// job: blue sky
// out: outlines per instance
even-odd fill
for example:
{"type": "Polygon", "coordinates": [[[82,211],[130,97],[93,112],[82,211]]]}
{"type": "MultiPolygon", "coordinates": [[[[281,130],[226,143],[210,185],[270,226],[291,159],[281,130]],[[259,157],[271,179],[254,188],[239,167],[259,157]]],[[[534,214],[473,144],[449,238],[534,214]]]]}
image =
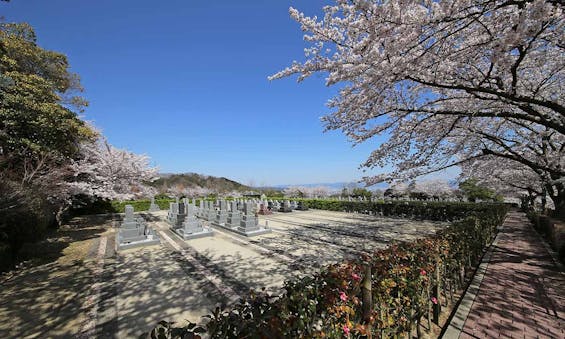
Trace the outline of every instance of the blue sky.
{"type": "Polygon", "coordinates": [[[289,65],[294,60],[304,60],[304,43],[299,25],[288,16],[288,7],[293,6],[309,14],[317,14],[331,0],[287,1],[189,1],[103,0],[93,1],[59,0],[13,0],[9,3],[0,3],[0,15],[7,21],[27,22],[34,26],[40,46],[67,54],[73,71],[80,75],[90,105],[84,117],[94,122],[114,145],[134,152],[147,154],[162,172],[193,172],[226,177],[248,184],[264,185],[354,181],[365,175],[358,167],[378,144],[378,139],[355,147],[339,132],[324,133],[319,118],[330,111],[325,105],[336,89],[325,87],[324,75],[318,75],[298,85],[295,77],[269,82],[266,77],[289,65]]]}

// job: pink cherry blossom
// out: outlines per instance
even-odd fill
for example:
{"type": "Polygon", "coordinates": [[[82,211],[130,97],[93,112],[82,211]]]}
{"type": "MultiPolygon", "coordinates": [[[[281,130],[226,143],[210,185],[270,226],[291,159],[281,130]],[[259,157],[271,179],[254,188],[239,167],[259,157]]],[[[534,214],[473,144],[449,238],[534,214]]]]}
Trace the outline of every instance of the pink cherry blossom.
{"type": "Polygon", "coordinates": [[[343,325],[343,331],[346,336],[348,336],[350,334],[350,330],[348,326],[347,325],[343,325]]]}
{"type": "Polygon", "coordinates": [[[437,298],[436,297],[432,297],[431,300],[433,304],[437,304],[438,302],[437,298]]]}
{"type": "Polygon", "coordinates": [[[347,297],[346,293],[341,291],[340,293],[339,291],[339,296],[342,301],[345,302],[348,300],[348,295],[347,297]]]}
{"type": "Polygon", "coordinates": [[[358,274],[354,273],[352,273],[352,279],[356,281],[360,281],[361,279],[361,278],[358,274]]]}

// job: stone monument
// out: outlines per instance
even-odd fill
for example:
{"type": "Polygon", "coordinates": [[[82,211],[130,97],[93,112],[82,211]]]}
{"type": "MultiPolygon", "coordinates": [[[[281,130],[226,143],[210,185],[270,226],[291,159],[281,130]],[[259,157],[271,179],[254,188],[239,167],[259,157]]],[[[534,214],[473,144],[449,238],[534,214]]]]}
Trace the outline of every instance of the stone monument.
{"type": "Polygon", "coordinates": [[[216,210],[212,201],[207,201],[207,213],[205,217],[206,220],[212,222],[214,222],[216,218],[216,210]]]}
{"type": "MultiPolygon", "coordinates": [[[[177,202],[173,203],[170,203],[170,208],[168,212],[167,219],[168,223],[174,228],[182,226],[181,225],[184,221],[186,215],[185,212],[185,202],[181,203],[177,202]]],[[[178,197],[177,200],[178,202],[178,197]]]]}
{"type": "Polygon", "coordinates": [[[227,203],[225,200],[220,200],[219,203],[219,208],[216,214],[216,218],[214,222],[215,224],[223,226],[226,224],[228,216],[228,212],[227,203]]]}
{"type": "Polygon", "coordinates": [[[130,205],[125,205],[125,217],[119,229],[117,236],[117,244],[118,250],[150,245],[155,245],[160,243],[159,237],[155,233],[144,221],[142,217],[134,218],[134,208],[130,205]]]}
{"type": "Polygon", "coordinates": [[[195,205],[190,203],[186,205],[186,215],[184,221],[180,227],[174,230],[177,234],[185,240],[200,238],[213,235],[213,231],[209,228],[203,227],[200,221],[196,217],[197,209],[195,205]]]}
{"type": "Polygon", "coordinates": [[[226,222],[226,227],[233,228],[239,227],[241,219],[241,214],[237,207],[237,202],[232,200],[231,204],[231,208],[228,214],[226,222]]]}
{"type": "Polygon", "coordinates": [[[149,206],[149,211],[152,212],[160,211],[160,210],[159,206],[155,203],[155,199],[152,195],[151,199],[150,208],[149,206]]]}
{"type": "Polygon", "coordinates": [[[290,207],[290,202],[287,200],[285,200],[279,209],[279,212],[287,213],[292,211],[290,207]]]}
{"type": "Polygon", "coordinates": [[[303,201],[299,201],[296,209],[301,211],[305,211],[309,209],[308,208],[307,204],[303,201]]]}

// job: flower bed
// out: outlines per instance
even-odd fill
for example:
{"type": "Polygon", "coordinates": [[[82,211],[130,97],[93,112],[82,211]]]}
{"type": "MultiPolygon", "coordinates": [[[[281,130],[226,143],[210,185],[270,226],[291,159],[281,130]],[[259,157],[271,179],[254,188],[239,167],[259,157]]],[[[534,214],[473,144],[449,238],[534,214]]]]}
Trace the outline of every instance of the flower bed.
{"type": "Polygon", "coordinates": [[[414,331],[419,332],[422,327],[417,325],[424,320],[437,322],[443,305],[453,302],[453,293],[464,287],[466,272],[478,263],[485,249],[494,238],[497,226],[502,223],[507,211],[506,206],[481,204],[469,209],[467,218],[457,222],[433,236],[412,242],[392,244],[389,248],[377,251],[370,256],[361,257],[355,260],[329,266],[314,275],[285,282],[282,296],[273,296],[260,292],[253,292],[230,310],[217,309],[209,315],[210,321],[202,327],[191,324],[183,328],[174,328],[171,323],[162,322],[152,331],[154,335],[161,333],[164,338],[180,338],[187,335],[204,331],[212,338],[267,338],[354,337],[365,337],[370,333],[375,337],[398,335],[414,331]]]}

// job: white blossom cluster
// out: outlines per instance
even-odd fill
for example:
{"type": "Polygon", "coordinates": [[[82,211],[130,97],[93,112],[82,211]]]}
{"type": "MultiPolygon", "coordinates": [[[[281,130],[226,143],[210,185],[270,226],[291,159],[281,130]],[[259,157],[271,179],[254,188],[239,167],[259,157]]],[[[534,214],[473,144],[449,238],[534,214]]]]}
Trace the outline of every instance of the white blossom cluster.
{"type": "Polygon", "coordinates": [[[314,198],[316,197],[321,198],[328,197],[332,192],[331,188],[324,186],[307,187],[305,186],[289,186],[283,190],[284,197],[295,197],[314,198]]]}
{"type": "Polygon", "coordinates": [[[88,196],[106,199],[113,199],[124,200],[139,197],[145,197],[154,194],[154,189],[146,184],[156,179],[158,169],[150,166],[148,157],[144,155],[139,155],[128,151],[115,148],[103,138],[94,143],[85,143],[81,145],[81,156],[79,160],[73,161],[71,168],[74,180],[65,184],[68,189],[69,196],[83,194],[88,196]]]}
{"type": "Polygon", "coordinates": [[[328,103],[333,112],[322,119],[327,130],[341,129],[356,145],[378,135],[387,137],[362,165],[369,169],[395,164],[391,173],[364,178],[370,184],[385,180],[405,180],[471,161],[503,162],[506,166],[527,167],[555,200],[565,201],[564,177],[565,125],[565,15],[563,2],[546,0],[406,0],[400,1],[338,0],[335,5],[325,7],[323,18],[309,17],[291,7],[290,14],[301,26],[308,45],[305,62],[298,62],[271,77],[275,79],[297,74],[300,81],[318,72],[327,73],[327,86],[339,84],[339,94],[328,103]]]}

